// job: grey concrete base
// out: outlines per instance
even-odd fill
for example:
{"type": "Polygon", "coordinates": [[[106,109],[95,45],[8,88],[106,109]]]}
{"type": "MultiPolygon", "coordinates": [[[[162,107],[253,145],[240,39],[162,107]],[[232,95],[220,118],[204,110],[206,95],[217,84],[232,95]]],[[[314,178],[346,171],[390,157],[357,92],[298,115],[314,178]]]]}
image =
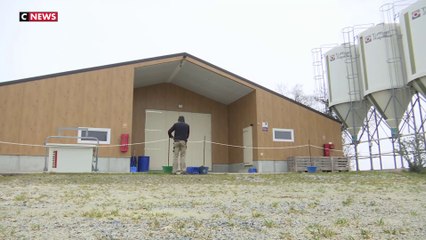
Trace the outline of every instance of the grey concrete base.
{"type": "Polygon", "coordinates": [[[247,173],[249,168],[252,167],[256,167],[258,173],[275,173],[288,172],[288,170],[287,161],[281,160],[279,161],[263,160],[261,161],[253,161],[253,166],[246,166],[242,163],[232,164],[213,164],[213,172],[221,172],[242,173],[247,173]]]}
{"type": "MultiPolygon", "coordinates": [[[[0,155],[0,173],[28,173],[43,172],[45,164],[45,156],[22,156],[4,155],[0,155]]],[[[125,173],[130,172],[130,158],[98,158],[98,172],[110,172],[125,173]]],[[[269,173],[288,172],[287,161],[254,161],[252,166],[256,167],[259,173],[269,173]]],[[[213,164],[212,172],[229,172],[234,173],[243,172],[247,172],[247,167],[245,167],[243,163],[239,163],[235,164],[213,164]]]]}
{"type": "Polygon", "coordinates": [[[24,173],[43,172],[43,171],[45,164],[45,160],[44,156],[24,156],[4,155],[0,155],[0,173],[24,173]]]}
{"type": "Polygon", "coordinates": [[[242,163],[238,163],[236,164],[230,164],[229,167],[229,172],[235,173],[233,172],[239,172],[244,168],[244,164],[242,163]]]}
{"type": "Polygon", "coordinates": [[[228,172],[229,170],[229,165],[227,164],[212,164],[212,167],[211,172],[228,172]]]}
{"type": "Polygon", "coordinates": [[[98,158],[98,171],[101,172],[120,172],[124,173],[126,172],[130,172],[130,158],[98,158]]]}
{"type": "MultiPolygon", "coordinates": [[[[30,173],[43,172],[45,165],[45,156],[24,156],[4,155],[0,155],[0,173],[30,173]]],[[[120,172],[124,173],[126,172],[130,172],[130,158],[98,158],[98,168],[99,172],[120,172]]]]}
{"type": "Polygon", "coordinates": [[[288,168],[287,161],[283,160],[277,161],[270,161],[264,160],[266,161],[254,161],[253,163],[254,167],[256,167],[258,172],[261,173],[271,173],[288,172],[288,168]]]}
{"type": "Polygon", "coordinates": [[[244,164],[242,163],[238,163],[234,164],[213,164],[213,167],[212,172],[232,172],[236,173],[242,171],[240,170],[244,168],[244,164]]]}

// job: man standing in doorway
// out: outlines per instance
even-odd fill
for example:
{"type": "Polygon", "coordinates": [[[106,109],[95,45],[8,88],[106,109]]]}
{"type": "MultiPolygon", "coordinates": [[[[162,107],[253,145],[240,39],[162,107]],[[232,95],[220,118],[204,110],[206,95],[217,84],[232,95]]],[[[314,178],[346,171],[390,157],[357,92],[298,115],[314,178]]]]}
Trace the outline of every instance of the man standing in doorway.
{"type": "Polygon", "coordinates": [[[178,161],[180,155],[180,165],[181,171],[184,175],[186,172],[186,168],[185,157],[187,146],[187,141],[189,136],[190,130],[190,128],[188,124],[186,124],[183,116],[179,116],[178,120],[168,131],[169,138],[173,138],[174,139],[173,150],[174,155],[173,162],[173,172],[175,175],[178,171],[178,161]],[[172,134],[174,131],[174,137],[172,134]]]}

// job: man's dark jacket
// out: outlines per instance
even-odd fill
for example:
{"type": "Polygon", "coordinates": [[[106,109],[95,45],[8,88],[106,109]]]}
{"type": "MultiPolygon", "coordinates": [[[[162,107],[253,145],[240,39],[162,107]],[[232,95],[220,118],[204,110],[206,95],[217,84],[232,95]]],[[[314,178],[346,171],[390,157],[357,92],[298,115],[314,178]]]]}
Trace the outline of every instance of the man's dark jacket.
{"type": "Polygon", "coordinates": [[[184,122],[178,122],[174,124],[168,131],[169,138],[173,138],[176,142],[176,140],[180,140],[187,141],[189,136],[190,130],[189,125],[184,122]],[[172,132],[174,132],[174,136],[173,137],[172,132]]]}

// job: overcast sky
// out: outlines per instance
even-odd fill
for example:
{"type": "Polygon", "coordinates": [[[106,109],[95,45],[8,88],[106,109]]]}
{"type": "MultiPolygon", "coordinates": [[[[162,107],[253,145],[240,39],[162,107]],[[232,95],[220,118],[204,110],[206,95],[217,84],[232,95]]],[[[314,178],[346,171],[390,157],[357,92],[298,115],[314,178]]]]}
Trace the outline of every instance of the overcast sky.
{"type": "Polygon", "coordinates": [[[311,50],[325,44],[342,43],[342,28],[360,24],[383,22],[380,6],[390,1],[378,0],[299,0],[295,1],[277,0],[225,0],[221,1],[181,0],[115,0],[30,0],[0,0],[0,82],[8,81],[78,69],[177,53],[186,52],[273,90],[277,90],[278,83],[290,86],[300,83],[305,87],[306,92],[313,92],[314,85],[311,50]],[[19,22],[18,14],[22,11],[57,11],[59,15],[59,22],[19,22]]]}

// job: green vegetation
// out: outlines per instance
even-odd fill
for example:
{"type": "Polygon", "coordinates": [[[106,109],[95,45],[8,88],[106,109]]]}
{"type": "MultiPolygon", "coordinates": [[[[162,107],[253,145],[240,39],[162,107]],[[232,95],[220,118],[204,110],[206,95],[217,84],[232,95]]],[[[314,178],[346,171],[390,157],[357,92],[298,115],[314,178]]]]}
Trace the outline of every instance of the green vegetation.
{"type": "Polygon", "coordinates": [[[114,219],[120,216],[119,211],[118,209],[109,210],[103,209],[93,209],[82,213],[83,218],[84,217],[93,218],[101,218],[114,219]]]}
{"type": "Polygon", "coordinates": [[[263,214],[259,212],[255,211],[252,212],[252,217],[254,218],[258,218],[263,216],[263,214]]]}
{"type": "Polygon", "coordinates": [[[350,206],[354,201],[352,196],[348,196],[344,201],[342,201],[343,206],[350,206]]]}
{"type": "Polygon", "coordinates": [[[345,218],[340,218],[336,220],[335,225],[341,227],[345,227],[349,226],[349,220],[345,218]]]}
{"type": "Polygon", "coordinates": [[[265,219],[263,225],[267,227],[268,228],[272,228],[276,226],[275,222],[273,220],[269,220],[265,219]]]}
{"type": "MultiPolygon", "coordinates": [[[[58,224],[77,224],[72,227],[82,232],[91,230],[89,226],[100,226],[104,229],[117,228],[113,231],[138,231],[142,238],[155,238],[157,233],[162,232],[183,238],[201,239],[212,238],[222,231],[233,231],[241,233],[241,238],[260,236],[270,239],[418,239],[419,223],[426,221],[425,203],[426,195],[426,175],[403,172],[357,172],[305,174],[301,173],[273,174],[217,174],[174,176],[159,173],[151,174],[35,174],[7,175],[0,177],[0,187],[2,191],[0,198],[0,239],[43,239],[42,234],[63,226],[58,224]],[[78,222],[86,222],[87,229],[79,229],[78,222]],[[22,235],[29,232],[33,235],[22,235]]],[[[103,239],[120,238],[108,235],[98,237],[103,239]]]]}
{"type": "Polygon", "coordinates": [[[28,195],[24,193],[23,193],[21,194],[20,194],[14,197],[14,200],[17,201],[27,201],[28,199],[28,195]]]}
{"type": "Polygon", "coordinates": [[[425,172],[426,165],[426,161],[425,138],[424,134],[416,134],[413,136],[407,137],[402,140],[399,144],[399,152],[402,157],[407,161],[409,166],[409,171],[419,173],[425,172]]]}
{"type": "Polygon", "coordinates": [[[384,218],[380,218],[377,222],[377,224],[376,222],[377,226],[384,226],[385,224],[384,220],[382,219],[384,218]]]}
{"type": "Polygon", "coordinates": [[[311,235],[313,239],[321,239],[325,238],[328,239],[334,237],[336,234],[337,233],[327,227],[320,224],[312,224],[314,225],[309,225],[307,228],[308,231],[311,235]]]}
{"type": "Polygon", "coordinates": [[[279,202],[274,202],[270,205],[274,208],[277,208],[279,206],[279,202]]]}
{"type": "Polygon", "coordinates": [[[362,239],[371,239],[372,237],[372,232],[368,230],[364,229],[361,229],[361,235],[362,239]]]}

